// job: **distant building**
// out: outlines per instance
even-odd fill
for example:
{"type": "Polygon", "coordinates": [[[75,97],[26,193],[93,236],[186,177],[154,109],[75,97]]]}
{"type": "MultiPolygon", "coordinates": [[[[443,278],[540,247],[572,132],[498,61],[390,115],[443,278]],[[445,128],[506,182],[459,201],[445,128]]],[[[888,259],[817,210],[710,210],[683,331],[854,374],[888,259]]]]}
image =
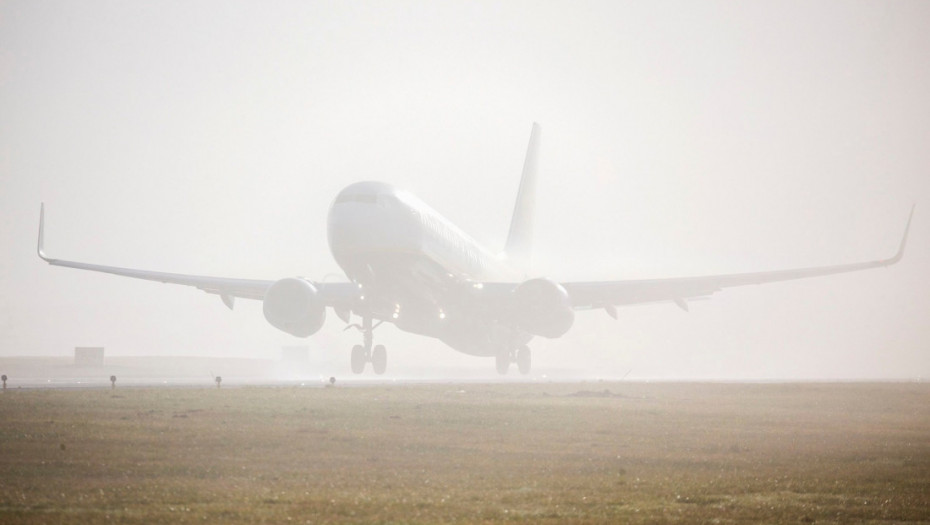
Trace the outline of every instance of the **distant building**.
{"type": "Polygon", "coordinates": [[[77,367],[103,367],[104,363],[104,347],[75,347],[74,352],[74,365],[77,367]]]}

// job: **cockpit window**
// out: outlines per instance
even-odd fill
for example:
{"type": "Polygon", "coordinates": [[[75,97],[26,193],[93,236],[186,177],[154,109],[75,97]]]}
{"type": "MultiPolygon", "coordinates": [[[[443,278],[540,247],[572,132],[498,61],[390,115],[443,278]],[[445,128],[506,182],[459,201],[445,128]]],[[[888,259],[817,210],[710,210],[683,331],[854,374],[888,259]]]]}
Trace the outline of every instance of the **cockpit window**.
{"type": "Polygon", "coordinates": [[[336,204],[351,202],[368,203],[373,204],[377,202],[377,194],[359,194],[345,193],[337,196],[336,204]]]}

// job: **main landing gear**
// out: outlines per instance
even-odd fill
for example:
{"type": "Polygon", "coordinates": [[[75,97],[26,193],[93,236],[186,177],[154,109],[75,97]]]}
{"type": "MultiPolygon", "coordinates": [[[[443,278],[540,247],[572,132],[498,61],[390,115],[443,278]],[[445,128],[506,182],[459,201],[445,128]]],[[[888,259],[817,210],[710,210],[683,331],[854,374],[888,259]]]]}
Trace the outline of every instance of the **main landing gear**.
{"type": "Polygon", "coordinates": [[[507,374],[510,364],[515,362],[520,373],[524,375],[529,374],[531,367],[531,350],[525,344],[516,349],[503,350],[495,356],[495,361],[497,372],[502,375],[507,374]]]}
{"type": "Polygon", "coordinates": [[[382,323],[379,323],[373,326],[371,317],[365,317],[363,321],[362,325],[353,324],[348,327],[354,327],[359,329],[363,335],[363,345],[356,345],[352,348],[351,357],[351,368],[353,373],[360,374],[364,371],[366,364],[370,362],[374,373],[381,376],[386,371],[387,357],[385,346],[379,344],[373,347],[373,330],[382,323]]]}

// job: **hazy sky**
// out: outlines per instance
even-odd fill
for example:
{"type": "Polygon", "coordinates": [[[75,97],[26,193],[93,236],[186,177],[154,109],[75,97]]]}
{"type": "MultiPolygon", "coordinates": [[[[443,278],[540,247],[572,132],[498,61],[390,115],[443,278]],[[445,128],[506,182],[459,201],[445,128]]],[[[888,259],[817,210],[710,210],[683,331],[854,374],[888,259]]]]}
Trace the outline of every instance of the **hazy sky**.
{"type": "MultiPolygon", "coordinates": [[[[75,345],[103,345],[110,355],[218,355],[277,358],[282,345],[304,344],[265,323],[259,302],[240,300],[234,312],[201,291],[44,265],[34,254],[39,202],[47,203],[46,248],[50,256],[121,266],[219,276],[272,279],[297,275],[318,279],[338,271],[325,240],[326,210],[339,189],[357,180],[376,179],[407,188],[494,250],[503,245],[532,121],[543,124],[536,241],[538,273],[562,280],[665,277],[767,270],[878,259],[894,253],[912,202],[918,204],[905,259],[889,269],[724,291],[684,312],[671,304],[623,308],[616,322],[601,311],[580,313],[568,337],[534,343],[536,368],[570,368],[605,375],[674,378],[927,378],[930,368],[930,3],[921,1],[633,2],[57,2],[29,0],[0,2],[0,355],[69,355],[75,345]]],[[[493,360],[463,356],[439,343],[383,327],[375,335],[389,350],[389,372],[428,366],[485,367],[493,377],[493,360]]],[[[331,313],[324,329],[306,342],[314,352],[334,354],[348,368],[349,348],[358,339],[331,313]]]]}

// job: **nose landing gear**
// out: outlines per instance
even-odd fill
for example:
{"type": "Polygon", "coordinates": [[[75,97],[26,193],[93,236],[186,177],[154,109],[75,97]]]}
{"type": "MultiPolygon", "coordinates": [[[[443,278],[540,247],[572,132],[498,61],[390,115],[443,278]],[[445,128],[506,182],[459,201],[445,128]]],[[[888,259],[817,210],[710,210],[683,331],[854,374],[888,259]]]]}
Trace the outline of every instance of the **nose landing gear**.
{"type": "Polygon", "coordinates": [[[495,363],[497,372],[502,375],[506,375],[509,369],[510,364],[515,362],[519,371],[522,375],[528,374],[531,369],[531,350],[525,344],[516,349],[505,349],[499,352],[495,357],[495,363]]]}
{"type": "Polygon", "coordinates": [[[387,359],[386,348],[382,345],[377,345],[373,347],[373,330],[381,325],[381,321],[373,325],[371,317],[364,317],[361,325],[355,324],[349,325],[346,329],[354,327],[363,333],[363,345],[354,345],[351,352],[351,369],[354,374],[360,374],[364,371],[366,364],[370,362],[374,373],[381,376],[386,371],[387,359]]]}

